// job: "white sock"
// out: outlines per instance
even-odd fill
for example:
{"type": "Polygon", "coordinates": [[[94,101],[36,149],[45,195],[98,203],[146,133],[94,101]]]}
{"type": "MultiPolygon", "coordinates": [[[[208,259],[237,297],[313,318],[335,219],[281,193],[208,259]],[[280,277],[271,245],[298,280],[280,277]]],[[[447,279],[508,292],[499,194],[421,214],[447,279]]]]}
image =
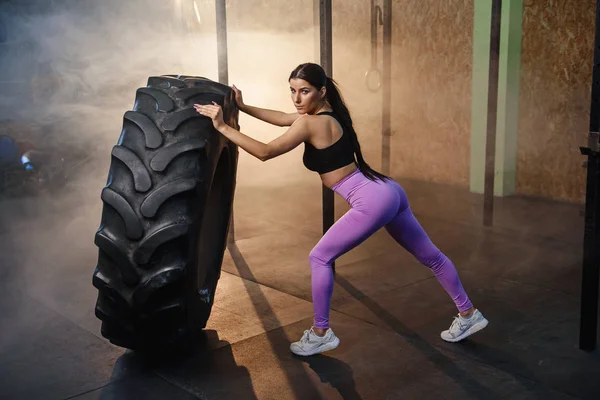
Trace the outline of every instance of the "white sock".
{"type": "Polygon", "coordinates": [[[468,320],[472,318],[474,314],[474,313],[466,317],[461,315],[460,314],[461,319],[466,320],[468,320]]]}
{"type": "MultiPolygon", "coordinates": [[[[324,338],[327,333],[327,330],[322,334],[324,335],[319,335],[314,329],[314,327],[312,330],[315,336],[319,337],[320,338],[324,338]]],[[[330,328],[326,328],[328,329],[330,328]]]]}

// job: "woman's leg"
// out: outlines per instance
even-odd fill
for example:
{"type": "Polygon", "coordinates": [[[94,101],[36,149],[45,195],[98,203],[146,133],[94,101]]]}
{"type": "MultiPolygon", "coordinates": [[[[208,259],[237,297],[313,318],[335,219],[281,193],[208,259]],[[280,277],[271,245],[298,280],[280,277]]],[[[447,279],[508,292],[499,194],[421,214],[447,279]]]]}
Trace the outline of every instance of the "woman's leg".
{"type": "Polygon", "coordinates": [[[454,265],[432,242],[413,214],[411,209],[408,208],[396,215],[392,221],[386,225],[386,229],[395,240],[414,256],[424,265],[430,268],[440,283],[452,299],[460,312],[465,312],[472,309],[473,306],[464,289],[454,265]]]}
{"type": "Polygon", "coordinates": [[[386,229],[393,238],[423,264],[430,268],[442,286],[454,302],[460,314],[453,322],[449,329],[441,333],[442,339],[451,342],[457,342],[486,327],[488,323],[479,310],[474,308],[462,285],[454,265],[432,242],[413,214],[403,189],[400,185],[394,182],[396,189],[403,200],[402,202],[405,206],[400,209],[395,217],[386,225],[386,229]]]}
{"type": "Polygon", "coordinates": [[[330,305],[334,284],[332,265],[335,260],[364,241],[376,231],[387,224],[396,214],[400,203],[400,198],[396,192],[386,187],[370,184],[360,188],[347,198],[352,208],[341,217],[325,234],[309,254],[309,259],[311,270],[312,294],[314,313],[314,320],[313,329],[307,330],[300,341],[292,343],[290,347],[291,351],[299,355],[312,355],[333,349],[339,344],[339,340],[329,328],[329,321],[330,305]],[[316,329],[322,334],[317,334],[316,329]]]}
{"type": "Polygon", "coordinates": [[[309,261],[311,269],[312,295],[314,306],[314,327],[326,330],[329,326],[329,311],[334,283],[332,265],[335,260],[361,243],[386,224],[393,216],[398,207],[393,199],[386,203],[384,199],[378,198],[383,201],[376,206],[381,210],[374,210],[375,202],[368,212],[351,209],[340,218],[325,234],[309,254],[309,261]]]}

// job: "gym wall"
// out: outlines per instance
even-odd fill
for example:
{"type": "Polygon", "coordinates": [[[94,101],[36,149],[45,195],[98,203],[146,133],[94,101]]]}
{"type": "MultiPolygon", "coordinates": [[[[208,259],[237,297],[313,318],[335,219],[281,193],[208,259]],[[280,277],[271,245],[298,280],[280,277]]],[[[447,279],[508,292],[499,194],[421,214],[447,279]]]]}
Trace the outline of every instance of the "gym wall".
{"type": "MultiPolygon", "coordinates": [[[[471,95],[473,15],[473,0],[461,1],[427,2],[412,0],[401,0],[392,2],[392,105],[391,174],[395,177],[469,187],[471,95]]],[[[374,168],[381,169],[381,91],[372,92],[367,89],[364,76],[371,66],[371,18],[370,1],[352,1],[332,0],[333,76],[338,83],[351,112],[366,160],[374,168]]],[[[293,32],[303,32],[303,42],[288,44],[298,49],[313,45],[313,61],[318,61],[318,43],[313,37],[318,31],[318,21],[312,13],[314,0],[299,0],[283,3],[254,0],[231,0],[227,20],[238,29],[293,32]],[[315,24],[314,32],[310,32],[310,23],[315,24]]],[[[382,42],[383,28],[378,26],[378,66],[382,61],[382,42]]]]}
{"type": "Polygon", "coordinates": [[[586,145],[589,128],[590,95],[592,76],[595,16],[595,0],[564,0],[558,1],[536,0],[526,0],[524,4],[521,76],[520,82],[517,169],[517,193],[525,195],[582,203],[585,195],[585,169],[580,166],[586,158],[579,153],[579,146],[586,145]]]}
{"type": "MultiPolygon", "coordinates": [[[[468,189],[470,176],[471,110],[474,0],[432,1],[398,0],[392,2],[392,127],[391,172],[394,177],[454,185],[468,189]]],[[[585,143],[589,120],[589,94],[592,74],[595,2],[591,0],[524,0],[519,98],[516,194],[573,202],[583,202],[585,173],[578,147],[585,143]]],[[[255,79],[244,87],[246,97],[259,96],[265,101],[254,105],[292,110],[284,81],[294,65],[307,59],[318,61],[317,29],[312,0],[275,1],[269,0],[227,0],[230,47],[230,76],[234,79],[251,73],[255,79]],[[279,42],[259,41],[279,35],[279,42]],[[270,33],[266,35],[244,34],[251,31],[270,33]]],[[[333,73],[351,110],[367,161],[375,168],[381,168],[381,92],[372,93],[366,89],[365,74],[371,65],[370,1],[333,0],[333,73]]],[[[12,109],[25,109],[34,98],[45,99],[48,91],[71,82],[46,70],[48,60],[38,59],[39,47],[5,24],[0,31],[0,63],[5,74],[0,83],[0,100],[7,117],[15,118],[12,109]]],[[[162,62],[159,69],[151,63],[137,63],[134,67],[143,69],[125,71],[141,76],[149,73],[179,71],[196,74],[209,69],[208,77],[216,78],[216,44],[201,41],[184,46],[177,29],[186,30],[181,21],[191,26],[195,23],[191,1],[174,0],[170,3],[152,1],[157,12],[142,14],[154,19],[135,27],[172,25],[173,47],[156,46],[156,59],[162,62]],[[173,6],[182,3],[182,18],[161,19],[173,6]],[[166,65],[164,61],[175,53],[184,57],[180,64],[166,65]]],[[[69,0],[37,1],[12,1],[12,5],[28,15],[50,14],[50,10],[72,10],[79,7],[82,15],[86,12],[80,2],[69,0]]],[[[197,1],[203,20],[193,29],[212,35],[215,27],[214,1],[197,1]]],[[[123,110],[131,106],[132,87],[139,85],[128,78],[118,88],[123,94],[116,109],[123,110]]],[[[83,72],[105,65],[97,56],[93,63],[68,59],[75,73],[79,61],[83,72]]],[[[303,176],[307,176],[295,159],[282,163],[303,176]]],[[[108,74],[119,77],[119,71],[108,68],[97,75],[104,79],[108,74]]],[[[125,7],[129,20],[135,17],[135,6],[125,7]]],[[[87,5],[95,5],[94,12],[105,13],[99,3],[88,1],[87,5]]],[[[379,26],[379,64],[381,60],[382,28],[379,26]]],[[[257,138],[268,140],[280,131],[274,130],[267,136],[257,138]]],[[[122,46],[113,48],[124,53],[128,50],[122,46]]],[[[114,52],[109,54],[115,59],[123,59],[114,52]]],[[[114,126],[121,119],[115,113],[114,126]]],[[[115,128],[109,125],[111,139],[115,128]]],[[[65,50],[74,48],[70,41],[65,50]]]]}
{"type": "MultiPolygon", "coordinates": [[[[391,174],[396,177],[448,184],[469,189],[471,128],[471,101],[473,57],[473,0],[435,2],[410,0],[393,1],[392,24],[392,125],[391,174]]],[[[585,170],[580,166],[583,160],[578,147],[585,144],[588,131],[595,17],[595,0],[565,0],[560,2],[544,0],[525,0],[523,5],[522,44],[518,105],[516,194],[561,201],[583,203],[585,193],[585,170]]],[[[380,92],[374,95],[366,90],[362,81],[370,63],[370,46],[369,1],[349,4],[340,1],[334,1],[334,74],[342,84],[349,104],[353,107],[365,151],[373,166],[379,166],[381,157],[380,92]],[[353,43],[351,52],[344,43],[353,43]]],[[[381,27],[378,46],[381,51],[381,27]]]]}
{"type": "Polygon", "coordinates": [[[473,18],[474,8],[472,0],[459,1],[425,2],[414,0],[403,0],[393,3],[392,20],[392,71],[394,88],[392,92],[392,128],[391,171],[394,176],[467,187],[469,182],[472,52],[473,18]]]}
{"type": "MultiPolygon", "coordinates": [[[[392,26],[392,127],[391,172],[393,176],[469,187],[470,100],[472,53],[473,2],[424,2],[411,0],[393,1],[392,26]]],[[[354,1],[332,0],[333,76],[338,83],[352,115],[366,161],[375,168],[381,169],[381,91],[372,92],[367,89],[364,76],[371,66],[371,18],[370,1],[354,1]]],[[[228,24],[231,29],[254,31],[298,33],[288,45],[296,52],[306,54],[307,47],[312,47],[312,61],[318,61],[318,17],[313,14],[314,0],[296,0],[285,3],[259,0],[230,0],[228,4],[228,24]]],[[[280,75],[285,78],[296,62],[291,51],[281,54],[280,69],[288,67],[280,75]]],[[[382,26],[378,30],[378,64],[382,59],[382,26]]],[[[288,99],[280,97],[281,107],[287,106],[288,99]]]]}

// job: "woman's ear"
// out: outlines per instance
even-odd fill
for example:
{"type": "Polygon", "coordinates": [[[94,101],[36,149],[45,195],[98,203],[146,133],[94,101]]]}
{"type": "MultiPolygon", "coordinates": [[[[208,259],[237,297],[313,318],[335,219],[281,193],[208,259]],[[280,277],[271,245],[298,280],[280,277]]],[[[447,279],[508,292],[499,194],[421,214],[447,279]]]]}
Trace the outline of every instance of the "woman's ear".
{"type": "Polygon", "coordinates": [[[325,86],[323,86],[320,90],[320,97],[321,99],[325,99],[326,97],[327,91],[325,86]]]}

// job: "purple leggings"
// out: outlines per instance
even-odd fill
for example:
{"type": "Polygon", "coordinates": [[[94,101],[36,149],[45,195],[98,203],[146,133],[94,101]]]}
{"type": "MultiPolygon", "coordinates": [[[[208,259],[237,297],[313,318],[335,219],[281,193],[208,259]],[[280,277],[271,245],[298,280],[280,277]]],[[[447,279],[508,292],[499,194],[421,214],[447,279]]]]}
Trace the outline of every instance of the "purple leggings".
{"type": "Polygon", "coordinates": [[[431,269],[438,280],[461,312],[470,309],[472,305],[461,283],[454,265],[431,241],[412,213],[404,189],[396,182],[390,179],[384,182],[380,180],[372,181],[365,177],[361,171],[357,170],[334,185],[332,189],[346,200],[351,207],[325,234],[310,253],[309,258],[312,274],[312,294],[314,306],[314,327],[324,329],[329,328],[329,310],[334,284],[332,264],[336,259],[364,241],[383,226],[393,238],[423,264],[431,269]]]}

